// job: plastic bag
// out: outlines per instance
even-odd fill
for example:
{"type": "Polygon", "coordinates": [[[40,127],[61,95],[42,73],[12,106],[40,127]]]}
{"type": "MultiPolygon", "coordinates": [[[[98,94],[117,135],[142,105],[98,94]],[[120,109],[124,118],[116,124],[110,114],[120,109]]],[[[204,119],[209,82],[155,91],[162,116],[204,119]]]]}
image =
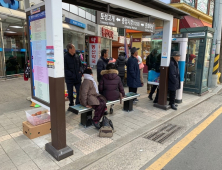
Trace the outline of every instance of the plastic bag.
{"type": "Polygon", "coordinates": [[[159,85],[160,75],[160,73],[155,72],[157,71],[151,70],[148,72],[148,84],[159,85]]]}

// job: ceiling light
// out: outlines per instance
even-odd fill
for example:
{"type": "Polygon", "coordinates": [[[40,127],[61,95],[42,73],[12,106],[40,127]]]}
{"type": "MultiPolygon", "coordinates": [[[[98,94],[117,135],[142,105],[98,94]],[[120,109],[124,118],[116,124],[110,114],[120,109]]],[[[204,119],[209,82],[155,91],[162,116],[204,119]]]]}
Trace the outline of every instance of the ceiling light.
{"type": "Polygon", "coordinates": [[[21,26],[10,26],[8,27],[17,28],[24,28],[21,26]]]}
{"type": "Polygon", "coordinates": [[[9,31],[5,31],[5,33],[15,33],[17,32],[9,31]]]}

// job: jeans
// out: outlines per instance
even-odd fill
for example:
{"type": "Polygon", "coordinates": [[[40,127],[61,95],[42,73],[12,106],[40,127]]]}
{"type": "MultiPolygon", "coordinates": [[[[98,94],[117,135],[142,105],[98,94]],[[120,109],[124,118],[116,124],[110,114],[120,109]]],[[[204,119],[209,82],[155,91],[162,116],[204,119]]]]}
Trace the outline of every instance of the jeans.
{"type": "Polygon", "coordinates": [[[68,94],[69,102],[70,100],[69,106],[73,106],[74,105],[73,98],[73,86],[75,86],[76,92],[77,94],[75,104],[77,104],[75,105],[80,104],[79,97],[79,91],[81,84],[82,83],[68,83],[67,86],[68,94]]]}

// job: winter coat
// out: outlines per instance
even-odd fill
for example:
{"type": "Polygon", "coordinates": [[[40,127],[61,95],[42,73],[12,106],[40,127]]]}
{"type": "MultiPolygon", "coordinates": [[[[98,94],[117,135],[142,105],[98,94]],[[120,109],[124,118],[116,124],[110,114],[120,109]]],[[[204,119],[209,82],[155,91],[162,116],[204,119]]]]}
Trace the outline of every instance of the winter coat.
{"type": "Polygon", "coordinates": [[[180,76],[178,64],[174,59],[175,58],[171,58],[170,64],[169,67],[169,76],[168,85],[168,89],[171,91],[175,91],[179,89],[180,89],[180,76]]]}
{"type": "Polygon", "coordinates": [[[83,107],[84,106],[90,105],[88,106],[100,105],[100,103],[98,99],[96,98],[100,96],[106,103],[107,100],[103,96],[97,93],[96,94],[96,90],[92,81],[87,79],[84,79],[84,80],[80,87],[79,95],[79,99],[80,103],[83,107]]]}
{"type": "Polygon", "coordinates": [[[119,76],[123,77],[124,75],[125,77],[125,67],[127,62],[125,58],[125,56],[119,56],[116,62],[116,67],[119,73],[119,76]]]}
{"type": "Polygon", "coordinates": [[[65,76],[65,80],[67,84],[70,83],[81,83],[82,74],[81,71],[82,67],[81,62],[78,55],[74,54],[73,57],[70,53],[66,53],[64,57],[64,64],[65,76]]]}
{"type": "Polygon", "coordinates": [[[132,56],[128,59],[127,64],[127,85],[132,88],[137,88],[143,86],[141,85],[140,76],[140,72],[137,58],[136,58],[133,56],[132,56]]]}
{"type": "Polygon", "coordinates": [[[124,89],[120,78],[118,75],[118,71],[114,69],[109,69],[111,70],[103,70],[101,73],[102,77],[99,84],[99,90],[100,94],[102,94],[108,101],[112,101],[119,100],[120,98],[120,93],[122,93],[123,98],[125,95],[124,89]]]}
{"type": "Polygon", "coordinates": [[[157,58],[156,59],[156,55],[155,57],[151,52],[150,56],[149,54],[146,60],[146,64],[148,68],[148,70],[156,69],[154,68],[157,66],[155,66],[157,58]]]}
{"type": "Polygon", "coordinates": [[[106,70],[106,66],[108,65],[109,59],[104,59],[106,58],[102,57],[98,60],[97,65],[97,81],[100,82],[101,76],[101,72],[102,70],[106,70]]]}

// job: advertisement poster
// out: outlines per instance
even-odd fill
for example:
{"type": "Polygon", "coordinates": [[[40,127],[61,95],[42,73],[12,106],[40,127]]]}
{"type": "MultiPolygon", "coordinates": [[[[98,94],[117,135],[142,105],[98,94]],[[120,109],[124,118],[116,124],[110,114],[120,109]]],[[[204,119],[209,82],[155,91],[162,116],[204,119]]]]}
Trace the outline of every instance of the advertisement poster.
{"type": "Polygon", "coordinates": [[[33,96],[35,97],[49,103],[49,88],[48,69],[47,65],[46,44],[46,32],[45,15],[45,11],[29,16],[29,24],[30,44],[30,48],[32,67],[32,76],[33,96]]]}
{"type": "Polygon", "coordinates": [[[159,85],[160,75],[160,73],[155,72],[157,71],[151,70],[148,72],[148,84],[157,85],[159,85]]]}
{"type": "Polygon", "coordinates": [[[51,68],[54,69],[55,67],[54,52],[54,47],[52,46],[47,46],[46,48],[47,62],[47,68],[51,68]]]}
{"type": "Polygon", "coordinates": [[[101,46],[101,37],[97,37],[96,36],[92,37],[89,37],[89,54],[90,62],[90,66],[92,66],[96,65],[98,60],[100,56],[101,46]]]}

